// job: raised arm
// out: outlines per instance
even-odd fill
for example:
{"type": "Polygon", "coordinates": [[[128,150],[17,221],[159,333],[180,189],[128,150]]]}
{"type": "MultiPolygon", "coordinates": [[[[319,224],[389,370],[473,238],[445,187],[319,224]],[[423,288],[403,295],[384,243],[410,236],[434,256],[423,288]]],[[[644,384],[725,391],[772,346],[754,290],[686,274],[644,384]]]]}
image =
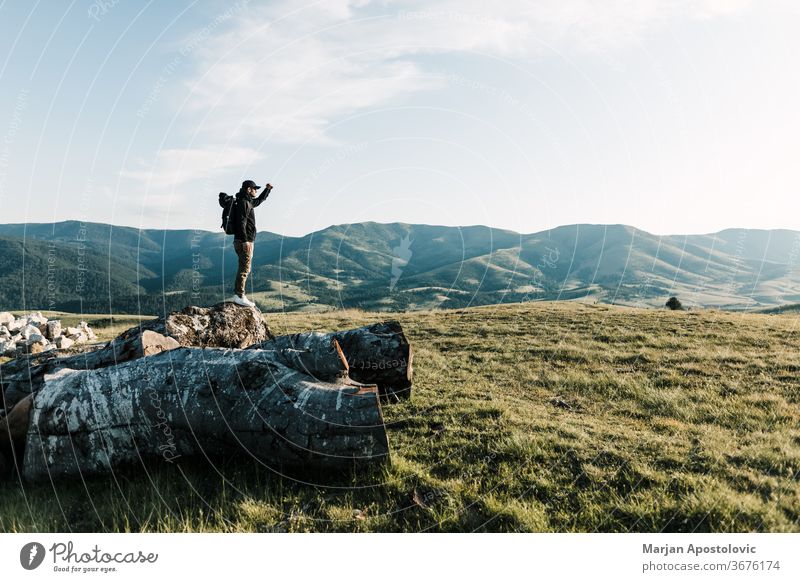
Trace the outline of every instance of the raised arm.
{"type": "Polygon", "coordinates": [[[257,207],[268,197],[272,187],[270,184],[266,184],[261,194],[256,198],[251,201],[252,207],[257,207]]]}

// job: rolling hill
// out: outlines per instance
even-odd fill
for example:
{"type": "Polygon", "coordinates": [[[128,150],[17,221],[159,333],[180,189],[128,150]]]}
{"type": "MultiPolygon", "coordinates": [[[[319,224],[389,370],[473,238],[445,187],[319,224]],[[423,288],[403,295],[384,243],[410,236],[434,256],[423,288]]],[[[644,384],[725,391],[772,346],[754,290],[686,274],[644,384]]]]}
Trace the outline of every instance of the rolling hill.
{"type": "MultiPolygon", "coordinates": [[[[423,309],[559,299],[641,306],[661,306],[669,295],[679,295],[684,305],[733,309],[762,309],[800,302],[800,278],[795,266],[800,248],[800,231],[732,229],[713,234],[657,236],[625,225],[570,225],[530,234],[479,226],[456,227],[369,222],[334,226],[297,238],[265,232],[259,233],[248,292],[264,310],[320,310],[343,307],[383,310],[423,309]]],[[[144,229],[74,221],[0,225],[0,309],[58,309],[70,311],[153,313],[184,306],[218,301],[230,295],[237,261],[228,236],[205,231],[144,229]]]]}

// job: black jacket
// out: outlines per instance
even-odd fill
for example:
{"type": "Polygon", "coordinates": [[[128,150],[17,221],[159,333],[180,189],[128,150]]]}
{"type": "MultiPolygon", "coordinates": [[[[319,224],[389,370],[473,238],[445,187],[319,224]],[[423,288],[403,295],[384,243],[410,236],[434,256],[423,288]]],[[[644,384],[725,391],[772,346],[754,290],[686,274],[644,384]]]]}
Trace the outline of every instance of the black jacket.
{"type": "Polygon", "coordinates": [[[256,237],[257,230],[256,229],[254,208],[260,205],[269,195],[269,189],[265,187],[261,194],[257,197],[253,198],[245,191],[239,191],[236,195],[236,200],[234,206],[234,239],[246,242],[254,242],[256,237]]]}

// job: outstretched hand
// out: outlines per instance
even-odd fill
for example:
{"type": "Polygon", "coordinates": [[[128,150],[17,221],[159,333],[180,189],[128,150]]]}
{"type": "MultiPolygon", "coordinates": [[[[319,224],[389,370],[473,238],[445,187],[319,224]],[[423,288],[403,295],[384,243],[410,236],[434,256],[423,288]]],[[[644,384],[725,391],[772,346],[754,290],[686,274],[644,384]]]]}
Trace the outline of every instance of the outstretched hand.
{"type": "Polygon", "coordinates": [[[265,189],[268,193],[269,192],[273,189],[273,186],[271,184],[267,183],[265,187],[265,189]]]}

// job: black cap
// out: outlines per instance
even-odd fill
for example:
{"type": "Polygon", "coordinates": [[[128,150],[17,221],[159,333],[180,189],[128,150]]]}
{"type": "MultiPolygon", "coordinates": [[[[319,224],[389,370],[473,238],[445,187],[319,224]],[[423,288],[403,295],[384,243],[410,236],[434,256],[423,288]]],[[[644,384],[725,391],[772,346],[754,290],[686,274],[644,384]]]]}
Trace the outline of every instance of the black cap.
{"type": "Polygon", "coordinates": [[[255,185],[257,184],[253,181],[251,180],[247,180],[242,183],[242,190],[246,190],[248,188],[261,189],[261,186],[255,185]]]}

